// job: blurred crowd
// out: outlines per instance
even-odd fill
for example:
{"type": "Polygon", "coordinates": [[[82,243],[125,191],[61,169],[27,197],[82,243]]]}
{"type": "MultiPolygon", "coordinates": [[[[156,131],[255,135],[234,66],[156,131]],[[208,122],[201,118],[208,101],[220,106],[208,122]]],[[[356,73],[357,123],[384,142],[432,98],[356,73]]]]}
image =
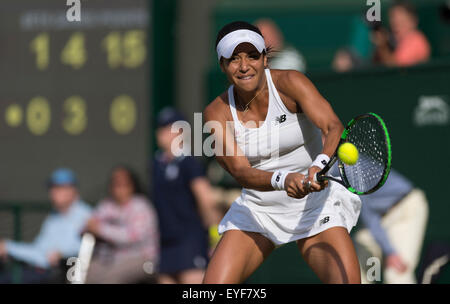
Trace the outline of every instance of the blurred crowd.
{"type": "Polygon", "coordinates": [[[350,45],[343,47],[337,51],[333,60],[332,65],[333,69],[339,72],[343,72],[366,67],[381,65],[385,66],[402,67],[410,66],[428,61],[431,55],[431,48],[427,38],[419,28],[419,21],[415,8],[411,3],[404,1],[397,1],[389,8],[388,13],[389,28],[384,27],[381,21],[367,21],[366,16],[354,24],[353,37],[350,45]]]}
{"type": "Polygon", "coordinates": [[[77,178],[73,170],[66,168],[57,168],[48,179],[48,194],[53,210],[45,219],[38,234],[31,243],[20,242],[9,240],[0,240],[0,283],[64,283],[202,283],[203,274],[213,250],[218,241],[217,226],[223,214],[217,202],[215,192],[205,175],[205,170],[202,162],[190,156],[175,156],[177,148],[172,149],[172,144],[179,133],[171,133],[172,123],[185,118],[173,108],[165,108],[158,117],[156,135],[159,150],[155,154],[151,171],[152,184],[146,192],[133,170],[123,165],[119,165],[112,169],[107,182],[108,195],[92,207],[80,197],[77,178]],[[87,274],[81,282],[76,273],[69,271],[69,258],[80,257],[81,268],[87,262],[87,274]],[[81,249],[85,234],[92,235],[95,240],[94,251],[81,259],[81,249]],[[20,265],[19,269],[13,267],[14,263],[20,265]]]}

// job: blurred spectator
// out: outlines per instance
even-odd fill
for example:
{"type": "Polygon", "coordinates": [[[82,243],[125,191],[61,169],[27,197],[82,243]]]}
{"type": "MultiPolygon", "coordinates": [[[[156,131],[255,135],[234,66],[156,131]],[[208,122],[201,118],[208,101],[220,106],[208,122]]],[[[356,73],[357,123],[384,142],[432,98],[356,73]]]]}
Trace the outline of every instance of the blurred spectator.
{"type": "MultiPolygon", "coordinates": [[[[209,258],[208,230],[211,226],[211,231],[217,230],[217,225],[221,218],[216,206],[211,186],[205,175],[205,171],[201,163],[191,156],[175,156],[179,151],[172,150],[172,143],[181,133],[171,131],[172,123],[183,119],[182,115],[172,108],[164,108],[158,116],[156,136],[158,147],[153,164],[153,197],[160,221],[161,241],[161,258],[159,283],[173,283],[190,284],[201,283],[209,258]]],[[[173,149],[183,149],[174,145],[173,149]]]]}
{"type": "Polygon", "coordinates": [[[428,60],[431,52],[429,43],[426,37],[418,28],[418,18],[414,8],[410,3],[402,1],[398,1],[393,4],[389,10],[389,22],[392,33],[393,43],[390,43],[390,37],[386,29],[380,27],[372,32],[372,40],[376,48],[374,60],[379,63],[390,66],[409,66],[424,62],[428,60]]]}
{"type": "Polygon", "coordinates": [[[138,283],[146,281],[150,282],[158,261],[159,243],[158,223],[156,213],[147,198],[142,194],[137,177],[131,170],[125,167],[119,166],[114,169],[110,175],[109,186],[110,196],[101,201],[86,226],[85,231],[92,233],[97,239],[92,259],[89,268],[86,283],[121,283],[125,284],[138,283]]]}
{"type": "Polygon", "coordinates": [[[368,66],[371,60],[371,56],[373,45],[370,39],[370,30],[374,28],[374,25],[378,26],[379,23],[369,22],[367,20],[366,14],[363,14],[363,16],[359,15],[352,18],[350,33],[349,45],[341,48],[336,52],[332,62],[332,68],[338,72],[346,72],[351,70],[358,69],[368,66]]]}
{"type": "Polygon", "coordinates": [[[260,19],[255,22],[255,26],[259,28],[264,38],[266,46],[271,51],[273,51],[269,58],[269,66],[273,69],[290,69],[299,71],[305,74],[306,70],[306,62],[303,56],[299,51],[289,44],[285,43],[283,35],[277,25],[272,20],[266,19],[260,19]]]}
{"type": "MultiPolygon", "coordinates": [[[[77,187],[77,181],[74,173],[70,170],[65,168],[61,168],[54,171],[48,181],[49,196],[54,209],[52,213],[47,216],[38,235],[32,243],[25,243],[12,241],[8,240],[4,241],[0,241],[0,256],[5,257],[9,256],[14,259],[26,263],[22,270],[21,279],[21,283],[45,283],[52,278],[52,271],[60,266],[60,260],[77,256],[81,241],[80,234],[91,212],[91,208],[79,198],[77,187]]],[[[12,283],[12,273],[7,273],[0,274],[0,283],[12,283]]]]}
{"type": "Polygon", "coordinates": [[[332,66],[335,71],[340,72],[345,72],[362,67],[364,64],[362,59],[353,49],[349,48],[342,48],[337,51],[333,60],[332,66]]]}
{"type": "Polygon", "coordinates": [[[408,179],[392,169],[384,186],[372,194],[361,196],[362,203],[361,218],[363,224],[366,228],[359,230],[354,237],[356,249],[361,265],[363,283],[374,283],[367,280],[366,269],[367,258],[374,257],[384,260],[384,283],[393,284],[409,284],[416,283],[415,270],[419,260],[428,217],[428,204],[424,192],[414,187],[408,179]]]}

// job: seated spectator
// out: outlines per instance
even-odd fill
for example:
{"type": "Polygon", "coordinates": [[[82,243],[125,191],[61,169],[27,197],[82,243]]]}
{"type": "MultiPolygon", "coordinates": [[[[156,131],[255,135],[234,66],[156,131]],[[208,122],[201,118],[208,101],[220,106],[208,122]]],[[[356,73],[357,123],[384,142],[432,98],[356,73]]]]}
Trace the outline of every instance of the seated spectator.
{"type": "Polygon", "coordinates": [[[282,33],[276,24],[272,20],[267,19],[256,20],[255,24],[260,30],[265,41],[266,46],[273,52],[270,56],[269,61],[269,65],[271,69],[280,69],[284,70],[289,69],[296,70],[305,73],[306,71],[306,62],[302,54],[294,47],[284,42],[284,38],[282,33]]]}
{"type": "Polygon", "coordinates": [[[375,257],[384,262],[383,277],[383,282],[387,284],[417,284],[415,273],[419,260],[427,225],[429,204],[424,192],[412,184],[412,182],[392,168],[386,183],[380,189],[373,193],[361,196],[362,205],[361,214],[361,220],[363,227],[354,236],[356,251],[360,262],[362,283],[376,283],[368,279],[367,273],[368,267],[367,262],[369,258],[375,257]]]}
{"type": "MultiPolygon", "coordinates": [[[[60,260],[71,257],[77,257],[80,244],[80,233],[90,215],[91,211],[90,207],[80,199],[78,194],[76,177],[72,171],[63,167],[54,171],[51,176],[48,183],[49,195],[54,211],[47,216],[38,235],[32,243],[25,243],[8,240],[0,241],[0,256],[4,257],[10,257],[25,264],[22,269],[21,278],[21,283],[46,283],[52,277],[52,270],[60,266],[60,260]]],[[[7,272],[0,275],[0,283],[12,283],[12,273],[7,272]]]]}
{"type": "Polygon", "coordinates": [[[397,1],[389,10],[389,23],[391,28],[394,42],[392,46],[388,32],[384,29],[380,28],[372,33],[372,39],[376,47],[374,60],[379,63],[390,66],[409,66],[425,62],[429,59],[431,51],[429,43],[426,37],[418,28],[418,19],[414,7],[407,2],[397,1]]]}
{"type": "Polygon", "coordinates": [[[159,243],[158,221],[154,210],[150,202],[141,192],[137,176],[129,169],[121,166],[115,168],[110,176],[109,187],[110,196],[101,201],[86,226],[85,231],[93,234],[97,240],[85,283],[131,283],[150,282],[158,261],[159,243]]]}

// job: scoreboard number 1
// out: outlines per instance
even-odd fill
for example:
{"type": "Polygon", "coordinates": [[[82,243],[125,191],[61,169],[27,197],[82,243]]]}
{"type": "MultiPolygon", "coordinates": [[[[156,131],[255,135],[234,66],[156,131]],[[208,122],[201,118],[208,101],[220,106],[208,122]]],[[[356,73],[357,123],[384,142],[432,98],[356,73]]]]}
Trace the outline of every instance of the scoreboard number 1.
{"type": "Polygon", "coordinates": [[[33,51],[36,55],[36,66],[38,70],[46,70],[49,64],[49,45],[50,41],[48,33],[44,32],[35,37],[31,42],[30,47],[31,51],[33,51]]]}

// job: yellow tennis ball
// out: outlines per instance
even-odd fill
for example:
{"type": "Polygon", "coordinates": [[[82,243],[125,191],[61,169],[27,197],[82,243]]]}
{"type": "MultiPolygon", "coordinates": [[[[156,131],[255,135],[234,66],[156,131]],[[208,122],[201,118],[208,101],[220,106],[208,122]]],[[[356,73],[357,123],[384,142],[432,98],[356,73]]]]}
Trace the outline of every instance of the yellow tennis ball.
{"type": "Polygon", "coordinates": [[[338,156],[340,160],[344,163],[348,165],[355,165],[358,160],[359,154],[357,148],[352,144],[347,142],[347,143],[342,144],[338,149],[338,156]]]}

